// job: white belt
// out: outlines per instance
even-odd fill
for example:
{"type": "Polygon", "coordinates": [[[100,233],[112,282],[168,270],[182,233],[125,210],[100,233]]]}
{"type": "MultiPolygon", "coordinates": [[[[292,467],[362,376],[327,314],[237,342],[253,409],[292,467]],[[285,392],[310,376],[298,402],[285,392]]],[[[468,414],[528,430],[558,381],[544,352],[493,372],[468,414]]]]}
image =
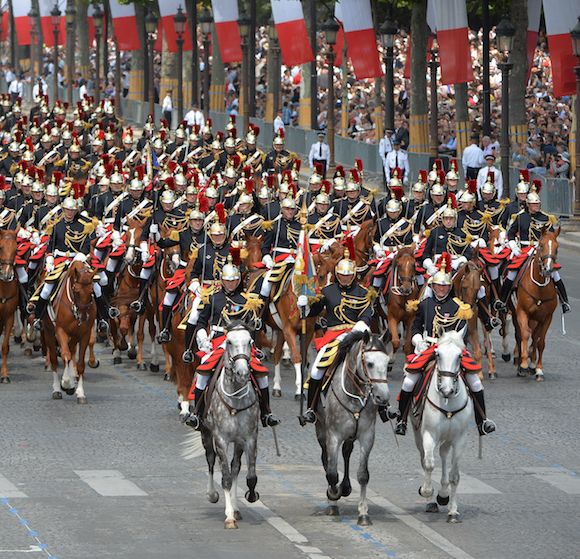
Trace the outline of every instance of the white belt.
{"type": "Polygon", "coordinates": [[[275,248],[274,251],[275,252],[291,254],[296,254],[296,249],[277,248],[275,248]]]}
{"type": "Polygon", "coordinates": [[[74,258],[75,257],[77,253],[73,253],[69,252],[61,251],[57,249],[57,250],[54,251],[54,255],[57,256],[70,258],[74,258]]]}

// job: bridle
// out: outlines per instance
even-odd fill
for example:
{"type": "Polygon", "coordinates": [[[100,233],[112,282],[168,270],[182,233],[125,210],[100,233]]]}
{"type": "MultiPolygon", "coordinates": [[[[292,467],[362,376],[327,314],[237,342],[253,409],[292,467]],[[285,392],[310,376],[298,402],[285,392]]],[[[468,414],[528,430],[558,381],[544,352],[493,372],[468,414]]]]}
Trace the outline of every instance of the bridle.
{"type": "MultiPolygon", "coordinates": [[[[539,251],[537,253],[540,263],[540,272],[543,278],[547,278],[545,282],[540,286],[545,286],[550,280],[550,276],[553,270],[554,266],[557,262],[557,257],[556,253],[552,253],[552,241],[551,239],[547,241],[548,247],[548,254],[541,255],[539,251]],[[547,263],[551,263],[551,268],[545,264],[547,263]]],[[[532,271],[532,279],[537,285],[541,285],[534,280],[532,271]]]]}
{"type": "MultiPolygon", "coordinates": [[[[395,295],[404,296],[408,296],[412,294],[416,286],[416,279],[414,273],[410,276],[404,276],[400,275],[399,270],[399,264],[398,259],[396,260],[394,273],[393,284],[391,287],[391,292],[395,295]],[[409,283],[409,287],[405,288],[401,287],[405,283],[409,283]]],[[[409,255],[409,259],[411,257],[414,263],[414,257],[409,255]]]]}
{"type": "Polygon", "coordinates": [[[71,288],[71,277],[67,279],[66,293],[68,298],[72,304],[72,313],[74,317],[79,325],[84,321],[88,320],[88,310],[93,304],[93,300],[94,298],[92,292],[91,294],[89,302],[85,304],[80,304],[79,299],[80,291],[77,286],[79,285],[88,286],[92,285],[92,281],[81,281],[77,271],[75,270],[76,280],[71,288]]]}

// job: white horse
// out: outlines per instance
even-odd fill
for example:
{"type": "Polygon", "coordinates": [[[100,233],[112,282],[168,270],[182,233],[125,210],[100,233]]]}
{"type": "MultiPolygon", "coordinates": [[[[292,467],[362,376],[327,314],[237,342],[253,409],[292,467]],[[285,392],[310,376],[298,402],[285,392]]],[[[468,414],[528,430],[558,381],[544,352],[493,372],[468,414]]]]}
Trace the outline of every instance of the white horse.
{"type": "MultiPolygon", "coordinates": [[[[449,331],[440,336],[436,351],[437,356],[436,365],[429,383],[420,427],[413,420],[416,444],[421,456],[421,461],[424,472],[424,480],[419,490],[419,494],[428,499],[433,495],[432,476],[435,465],[435,453],[438,448],[442,464],[441,487],[437,496],[437,503],[443,506],[448,505],[448,523],[459,523],[456,494],[460,478],[459,461],[465,447],[466,437],[473,414],[473,404],[463,379],[460,374],[460,365],[462,353],[465,348],[463,338],[464,332],[449,331]]],[[[439,508],[433,503],[427,506],[427,512],[436,512],[439,508]]]]}

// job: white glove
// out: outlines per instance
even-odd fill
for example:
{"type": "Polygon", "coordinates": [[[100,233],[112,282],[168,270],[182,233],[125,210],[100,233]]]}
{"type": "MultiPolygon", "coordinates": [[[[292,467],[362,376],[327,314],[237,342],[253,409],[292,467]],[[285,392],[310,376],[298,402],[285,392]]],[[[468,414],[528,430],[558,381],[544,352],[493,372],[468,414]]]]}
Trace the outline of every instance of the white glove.
{"type": "Polygon", "coordinates": [[[371,332],[369,327],[366,323],[362,321],[358,321],[354,326],[352,330],[354,332],[362,332],[367,331],[371,332]]]}
{"type": "Polygon", "coordinates": [[[274,266],[274,262],[271,256],[269,255],[265,255],[262,259],[262,261],[266,266],[268,269],[272,269],[274,266]]]}
{"type": "Polygon", "coordinates": [[[484,239],[483,238],[479,238],[478,240],[478,244],[479,248],[486,248],[487,245],[484,239]]]}
{"type": "Polygon", "coordinates": [[[179,267],[181,261],[180,256],[178,253],[176,253],[172,255],[171,260],[173,264],[177,267],[179,267]]]}
{"type": "Polygon", "coordinates": [[[95,230],[97,238],[101,238],[105,236],[107,233],[107,229],[101,224],[99,224],[96,228],[96,230],[95,230]]]}
{"type": "Polygon", "coordinates": [[[80,215],[86,218],[89,218],[90,217],[87,211],[85,210],[84,210],[80,212],[80,215]]]}
{"type": "Polygon", "coordinates": [[[514,256],[518,256],[521,254],[521,250],[516,240],[510,240],[508,244],[509,247],[511,251],[514,256]]]}
{"type": "Polygon", "coordinates": [[[149,260],[150,255],[149,253],[148,244],[144,241],[142,241],[140,245],[141,257],[142,262],[145,263],[149,260]]]}
{"type": "Polygon", "coordinates": [[[112,235],[112,241],[114,244],[117,243],[122,243],[121,234],[119,231],[115,230],[113,230],[112,235]]]}
{"type": "Polygon", "coordinates": [[[419,354],[425,350],[428,346],[427,342],[423,339],[422,335],[418,333],[419,334],[415,334],[412,338],[412,342],[415,348],[415,354],[419,354]]]}
{"type": "Polygon", "coordinates": [[[384,258],[386,255],[385,251],[379,244],[375,244],[373,247],[373,249],[374,253],[377,258],[384,258]]]}
{"type": "Polygon", "coordinates": [[[47,273],[51,273],[54,269],[54,258],[51,254],[46,257],[45,265],[46,271],[47,273]]]}
{"type": "Polygon", "coordinates": [[[452,258],[452,268],[453,270],[457,270],[461,264],[463,264],[467,262],[467,260],[465,256],[460,256],[452,258]]]}
{"type": "Polygon", "coordinates": [[[300,307],[307,307],[308,305],[308,297],[305,295],[300,295],[297,300],[297,306],[300,307]]]}
{"type": "Polygon", "coordinates": [[[150,233],[155,234],[159,233],[159,229],[158,224],[154,223],[152,223],[150,227],[150,233]]]}
{"type": "Polygon", "coordinates": [[[81,253],[76,253],[74,258],[73,261],[83,262],[83,263],[87,261],[87,257],[85,254],[81,253]]]}
{"type": "Polygon", "coordinates": [[[31,239],[31,243],[37,246],[41,243],[41,239],[39,233],[36,231],[32,234],[31,239]]]}
{"type": "Polygon", "coordinates": [[[209,353],[213,350],[213,346],[211,342],[212,341],[206,340],[207,341],[203,342],[201,346],[199,346],[199,349],[205,353],[209,353]]]}
{"type": "Polygon", "coordinates": [[[325,240],[321,247],[319,252],[323,253],[329,250],[333,243],[334,245],[335,241],[334,239],[328,239],[326,240],[325,240]]]}
{"type": "Polygon", "coordinates": [[[437,269],[432,259],[430,258],[425,258],[423,261],[423,267],[427,270],[430,275],[434,275],[428,270],[432,270],[434,268],[436,271],[437,269]]]}
{"type": "Polygon", "coordinates": [[[17,237],[21,239],[28,239],[31,237],[31,233],[26,229],[22,228],[19,229],[17,237]]]}
{"type": "Polygon", "coordinates": [[[205,353],[209,353],[213,348],[212,344],[207,333],[205,329],[199,329],[196,335],[196,339],[197,343],[199,349],[205,353]]]}
{"type": "Polygon", "coordinates": [[[200,282],[196,279],[195,279],[190,282],[188,288],[193,294],[198,295],[200,294],[200,282]]]}
{"type": "Polygon", "coordinates": [[[437,272],[438,271],[437,267],[433,265],[434,266],[432,266],[425,268],[429,276],[434,276],[437,272]]]}

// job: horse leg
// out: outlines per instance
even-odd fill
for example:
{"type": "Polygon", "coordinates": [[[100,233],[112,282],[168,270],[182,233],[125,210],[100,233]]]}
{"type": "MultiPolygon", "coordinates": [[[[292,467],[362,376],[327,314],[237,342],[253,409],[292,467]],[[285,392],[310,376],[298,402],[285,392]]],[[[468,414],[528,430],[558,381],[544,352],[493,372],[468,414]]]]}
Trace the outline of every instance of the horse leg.
{"type": "Polygon", "coordinates": [[[459,459],[463,452],[465,446],[466,438],[464,433],[454,444],[451,453],[451,462],[449,470],[450,493],[449,497],[448,516],[448,523],[460,523],[457,501],[457,488],[460,480],[459,463],[459,459]]]}
{"type": "Polygon", "coordinates": [[[69,338],[62,328],[56,326],[56,337],[60,350],[60,354],[63,361],[64,369],[62,378],[61,387],[70,395],[74,394],[75,388],[74,376],[72,373],[72,369],[71,364],[72,358],[69,346],[69,338]]]}
{"type": "Polygon", "coordinates": [[[508,336],[509,332],[509,327],[508,322],[504,314],[503,316],[500,330],[500,334],[502,338],[502,358],[504,362],[509,362],[511,358],[511,352],[509,346],[508,336]]]}
{"type": "Polygon", "coordinates": [[[295,399],[300,397],[302,381],[302,374],[301,369],[302,357],[297,343],[296,332],[290,323],[286,323],[284,326],[284,336],[290,350],[291,358],[295,371],[295,399]]]}
{"type": "Polygon", "coordinates": [[[536,336],[537,354],[538,352],[537,361],[535,374],[536,376],[536,381],[541,382],[544,380],[543,363],[543,354],[545,347],[545,341],[546,335],[552,320],[551,316],[539,324],[536,336]]]}
{"type": "Polygon", "coordinates": [[[366,431],[361,431],[359,436],[360,452],[360,456],[359,467],[357,475],[357,479],[360,486],[360,494],[358,508],[358,520],[357,524],[360,526],[368,526],[373,524],[368,514],[367,488],[370,477],[368,467],[369,456],[374,444],[375,432],[375,425],[374,420],[366,431]]]}
{"type": "MultiPolygon", "coordinates": [[[[164,356],[164,380],[169,381],[173,380],[172,367],[172,361],[171,356],[165,344],[164,343],[162,348],[164,356]]],[[[151,343],[156,343],[155,341],[151,343]]]]}
{"type": "Polygon", "coordinates": [[[394,360],[394,356],[400,347],[400,340],[398,330],[398,322],[391,312],[387,318],[389,332],[391,337],[392,351],[389,356],[389,364],[391,367],[394,360]]]}
{"type": "Polygon", "coordinates": [[[214,472],[216,456],[216,453],[214,448],[213,439],[210,433],[207,429],[202,429],[201,433],[202,441],[205,451],[206,460],[208,465],[208,478],[207,497],[209,502],[216,503],[219,501],[219,493],[215,490],[214,472]]]}
{"type": "Polygon", "coordinates": [[[245,448],[247,467],[247,472],[246,481],[248,488],[248,490],[245,495],[246,500],[251,503],[257,501],[259,498],[259,493],[255,490],[257,483],[256,467],[257,455],[257,432],[255,432],[245,441],[245,448]]]}
{"type": "MultiPolygon", "coordinates": [[[[14,313],[8,314],[8,316],[4,325],[4,334],[2,346],[2,357],[1,376],[4,382],[10,382],[8,368],[8,360],[9,350],[10,334],[13,326],[14,320],[14,313]]],[[[1,336],[1,330],[0,333],[1,336]]]]}
{"type": "Polygon", "coordinates": [[[523,309],[518,309],[517,314],[517,320],[520,332],[521,339],[520,340],[520,362],[518,372],[518,376],[523,376],[527,375],[528,363],[528,349],[530,337],[530,330],[526,313],[523,309]]]}
{"type": "MultiPolygon", "coordinates": [[[[90,346],[85,337],[83,337],[79,344],[77,367],[78,382],[76,391],[77,401],[78,404],[87,404],[87,399],[84,390],[85,355],[88,345],[90,349],[90,346]]],[[[94,329],[91,329],[91,335],[92,337],[94,329]]]]}
{"type": "Polygon", "coordinates": [[[225,529],[235,529],[238,527],[235,518],[231,495],[232,483],[232,476],[227,455],[227,442],[221,437],[217,435],[214,435],[215,450],[220,460],[222,475],[222,489],[224,490],[225,504],[225,511],[226,519],[224,525],[225,529]]]}
{"type": "Polygon", "coordinates": [[[150,337],[152,341],[150,348],[150,372],[159,372],[159,361],[157,348],[156,340],[156,333],[155,324],[153,320],[148,318],[148,330],[150,337]]]}
{"type": "Polygon", "coordinates": [[[422,437],[422,445],[423,449],[422,458],[422,464],[424,472],[424,480],[419,489],[419,495],[427,499],[428,499],[433,495],[432,476],[435,464],[434,451],[436,445],[431,434],[427,432],[423,432],[422,437]]]}
{"type": "Polygon", "coordinates": [[[327,459],[326,479],[328,483],[327,494],[327,498],[331,501],[339,501],[341,494],[340,488],[337,486],[339,479],[337,468],[339,448],[341,444],[336,434],[329,429],[326,437],[327,459]]]}
{"type": "Polygon", "coordinates": [[[488,364],[488,375],[490,379],[496,379],[497,377],[494,359],[493,356],[493,350],[492,345],[491,338],[488,332],[484,329],[484,346],[486,353],[488,364]]]}
{"type": "MultiPolygon", "coordinates": [[[[145,371],[147,368],[144,361],[143,355],[144,337],[144,316],[140,315],[137,324],[137,330],[136,334],[137,344],[136,346],[137,352],[136,356],[137,364],[136,366],[138,371],[145,371]]],[[[152,340],[152,344],[154,343],[152,340]]]]}
{"type": "Polygon", "coordinates": [[[349,476],[350,470],[350,459],[354,446],[354,439],[348,439],[343,442],[342,448],[342,453],[344,464],[344,474],[343,479],[340,486],[341,493],[341,497],[347,497],[352,493],[352,488],[349,476]]]}
{"type": "Polygon", "coordinates": [[[274,378],[273,389],[272,393],[273,397],[281,397],[281,361],[282,353],[283,349],[284,337],[281,332],[276,332],[276,339],[273,356],[274,368],[274,378]]]}
{"type": "Polygon", "coordinates": [[[404,349],[405,355],[409,355],[409,354],[413,353],[412,338],[412,330],[413,316],[405,319],[404,323],[405,325],[405,336],[404,349]]]}
{"type": "Polygon", "coordinates": [[[441,459],[441,466],[442,470],[441,479],[441,485],[436,498],[437,502],[429,505],[435,505],[434,509],[437,505],[446,506],[449,502],[449,483],[450,466],[449,459],[451,447],[451,443],[447,442],[440,446],[439,452],[441,459]]]}
{"type": "Polygon", "coordinates": [[[95,368],[99,367],[99,362],[95,355],[94,351],[94,347],[96,342],[96,335],[95,328],[91,328],[90,334],[90,338],[88,343],[89,355],[88,363],[90,368],[95,368]]]}
{"type": "Polygon", "coordinates": [[[234,451],[231,465],[232,485],[230,495],[234,512],[234,518],[238,521],[242,519],[237,500],[237,486],[238,478],[241,467],[241,459],[244,448],[243,444],[236,443],[234,446],[234,451]]]}

